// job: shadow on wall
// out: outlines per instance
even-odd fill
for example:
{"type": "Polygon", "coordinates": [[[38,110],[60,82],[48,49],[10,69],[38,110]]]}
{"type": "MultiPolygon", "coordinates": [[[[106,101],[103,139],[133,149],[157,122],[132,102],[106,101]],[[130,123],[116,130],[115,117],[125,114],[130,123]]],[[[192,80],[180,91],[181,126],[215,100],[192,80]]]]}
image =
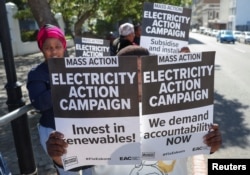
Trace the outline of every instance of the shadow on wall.
{"type": "Polygon", "coordinates": [[[250,107],[241,103],[236,99],[234,100],[227,100],[224,96],[219,94],[215,91],[214,98],[214,123],[218,123],[220,126],[220,131],[221,129],[223,143],[222,144],[222,148],[234,146],[245,148],[249,146],[248,144],[247,138],[248,138],[250,134],[250,130],[244,123],[244,117],[246,117],[241,111],[250,107]]]}

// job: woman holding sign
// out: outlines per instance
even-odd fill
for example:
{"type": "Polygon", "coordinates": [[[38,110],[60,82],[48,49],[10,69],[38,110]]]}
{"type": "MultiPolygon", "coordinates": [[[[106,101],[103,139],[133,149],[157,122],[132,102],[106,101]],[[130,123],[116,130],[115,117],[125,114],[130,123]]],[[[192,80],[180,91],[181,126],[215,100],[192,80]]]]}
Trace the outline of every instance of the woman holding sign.
{"type": "MultiPolygon", "coordinates": [[[[44,57],[44,61],[35,67],[31,69],[28,75],[27,84],[27,88],[29,93],[29,97],[32,104],[41,114],[41,116],[38,127],[40,139],[41,144],[47,154],[48,152],[46,146],[46,142],[48,139],[50,133],[55,130],[55,124],[53,111],[52,104],[49,73],[48,65],[47,61],[51,58],[63,58],[66,50],[66,40],[64,35],[60,28],[49,24],[47,24],[40,29],[37,36],[37,40],[38,46],[42,53],[44,57]]],[[[65,171],[57,166],[57,170],[60,175],[70,175],[79,174],[75,172],[65,171]]],[[[52,156],[53,162],[57,165],[61,164],[61,158],[52,156]]]]}

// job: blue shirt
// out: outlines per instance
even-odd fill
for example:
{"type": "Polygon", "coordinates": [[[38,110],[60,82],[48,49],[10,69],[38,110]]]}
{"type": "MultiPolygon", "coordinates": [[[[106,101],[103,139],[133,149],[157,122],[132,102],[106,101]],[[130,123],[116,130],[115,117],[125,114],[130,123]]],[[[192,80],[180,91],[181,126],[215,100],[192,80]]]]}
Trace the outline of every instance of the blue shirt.
{"type": "Polygon", "coordinates": [[[41,114],[40,123],[42,126],[47,127],[54,129],[55,129],[55,125],[54,116],[52,105],[52,99],[51,95],[50,80],[48,65],[46,62],[43,62],[36,66],[36,67],[32,68],[28,74],[27,84],[27,88],[29,93],[29,97],[32,105],[33,105],[35,109],[39,110],[41,114]]]}

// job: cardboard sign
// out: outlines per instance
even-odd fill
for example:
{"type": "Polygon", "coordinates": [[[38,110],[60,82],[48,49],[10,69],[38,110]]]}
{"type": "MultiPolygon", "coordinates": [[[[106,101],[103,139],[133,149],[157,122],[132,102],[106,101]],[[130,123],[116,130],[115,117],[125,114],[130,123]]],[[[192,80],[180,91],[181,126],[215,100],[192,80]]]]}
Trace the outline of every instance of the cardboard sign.
{"type": "Polygon", "coordinates": [[[138,74],[137,57],[133,56],[111,57],[69,57],[61,59],[49,59],[49,66],[51,81],[51,88],[55,118],[56,130],[63,133],[68,144],[67,153],[62,159],[66,170],[86,165],[126,165],[137,164],[144,160],[149,161],[174,160],[198,154],[209,154],[210,148],[203,143],[203,136],[209,132],[209,126],[213,121],[214,70],[215,52],[200,52],[198,53],[183,53],[141,57],[141,74],[138,74]],[[142,100],[140,106],[138,100],[138,78],[142,79],[142,100]]]}
{"type": "Polygon", "coordinates": [[[158,54],[179,53],[181,48],[188,45],[189,33],[191,17],[191,9],[175,6],[164,4],[155,3],[151,3],[147,2],[148,3],[144,3],[144,6],[142,20],[142,33],[140,41],[140,45],[146,48],[153,54],[158,54]]]}
{"type": "Polygon", "coordinates": [[[162,55],[147,57],[142,57],[142,114],[141,118],[142,146],[142,159],[147,160],[172,160],[180,158],[187,157],[191,155],[209,153],[211,149],[203,143],[203,137],[209,130],[209,125],[213,123],[213,107],[214,85],[214,64],[215,52],[204,52],[202,53],[189,53],[162,55]]]}
{"type": "Polygon", "coordinates": [[[109,40],[97,39],[93,38],[89,38],[81,37],[83,38],[78,37],[76,38],[75,39],[75,52],[77,57],[97,57],[110,56],[110,42],[109,40]]]}
{"type": "Polygon", "coordinates": [[[140,144],[138,90],[137,61],[136,57],[110,57],[94,58],[90,57],[86,58],[82,57],[69,57],[62,59],[49,59],[49,66],[51,77],[51,90],[53,99],[53,103],[56,127],[57,131],[64,133],[65,137],[65,141],[69,144],[66,155],[62,158],[64,166],[66,170],[85,165],[124,164],[134,164],[140,162],[140,144]]]}

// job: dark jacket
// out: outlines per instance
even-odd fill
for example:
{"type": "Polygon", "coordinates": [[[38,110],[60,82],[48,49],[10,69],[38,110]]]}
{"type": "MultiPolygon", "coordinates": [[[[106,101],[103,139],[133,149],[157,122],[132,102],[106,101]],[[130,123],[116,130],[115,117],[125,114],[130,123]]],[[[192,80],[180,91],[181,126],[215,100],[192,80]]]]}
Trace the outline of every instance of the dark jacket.
{"type": "Polygon", "coordinates": [[[135,44],[140,45],[140,37],[135,36],[134,41],[135,44]]]}
{"type": "Polygon", "coordinates": [[[52,101],[50,85],[50,80],[48,67],[47,63],[43,62],[34,68],[29,71],[28,75],[27,84],[27,88],[29,93],[29,97],[32,105],[33,105],[35,109],[39,110],[41,114],[40,123],[42,126],[47,127],[54,129],[55,129],[55,124],[53,110],[52,105],[52,101]]]}
{"type": "Polygon", "coordinates": [[[120,50],[127,46],[132,45],[136,45],[132,42],[131,42],[123,37],[121,36],[117,38],[113,41],[113,44],[111,48],[111,56],[115,56],[120,50]]]}

